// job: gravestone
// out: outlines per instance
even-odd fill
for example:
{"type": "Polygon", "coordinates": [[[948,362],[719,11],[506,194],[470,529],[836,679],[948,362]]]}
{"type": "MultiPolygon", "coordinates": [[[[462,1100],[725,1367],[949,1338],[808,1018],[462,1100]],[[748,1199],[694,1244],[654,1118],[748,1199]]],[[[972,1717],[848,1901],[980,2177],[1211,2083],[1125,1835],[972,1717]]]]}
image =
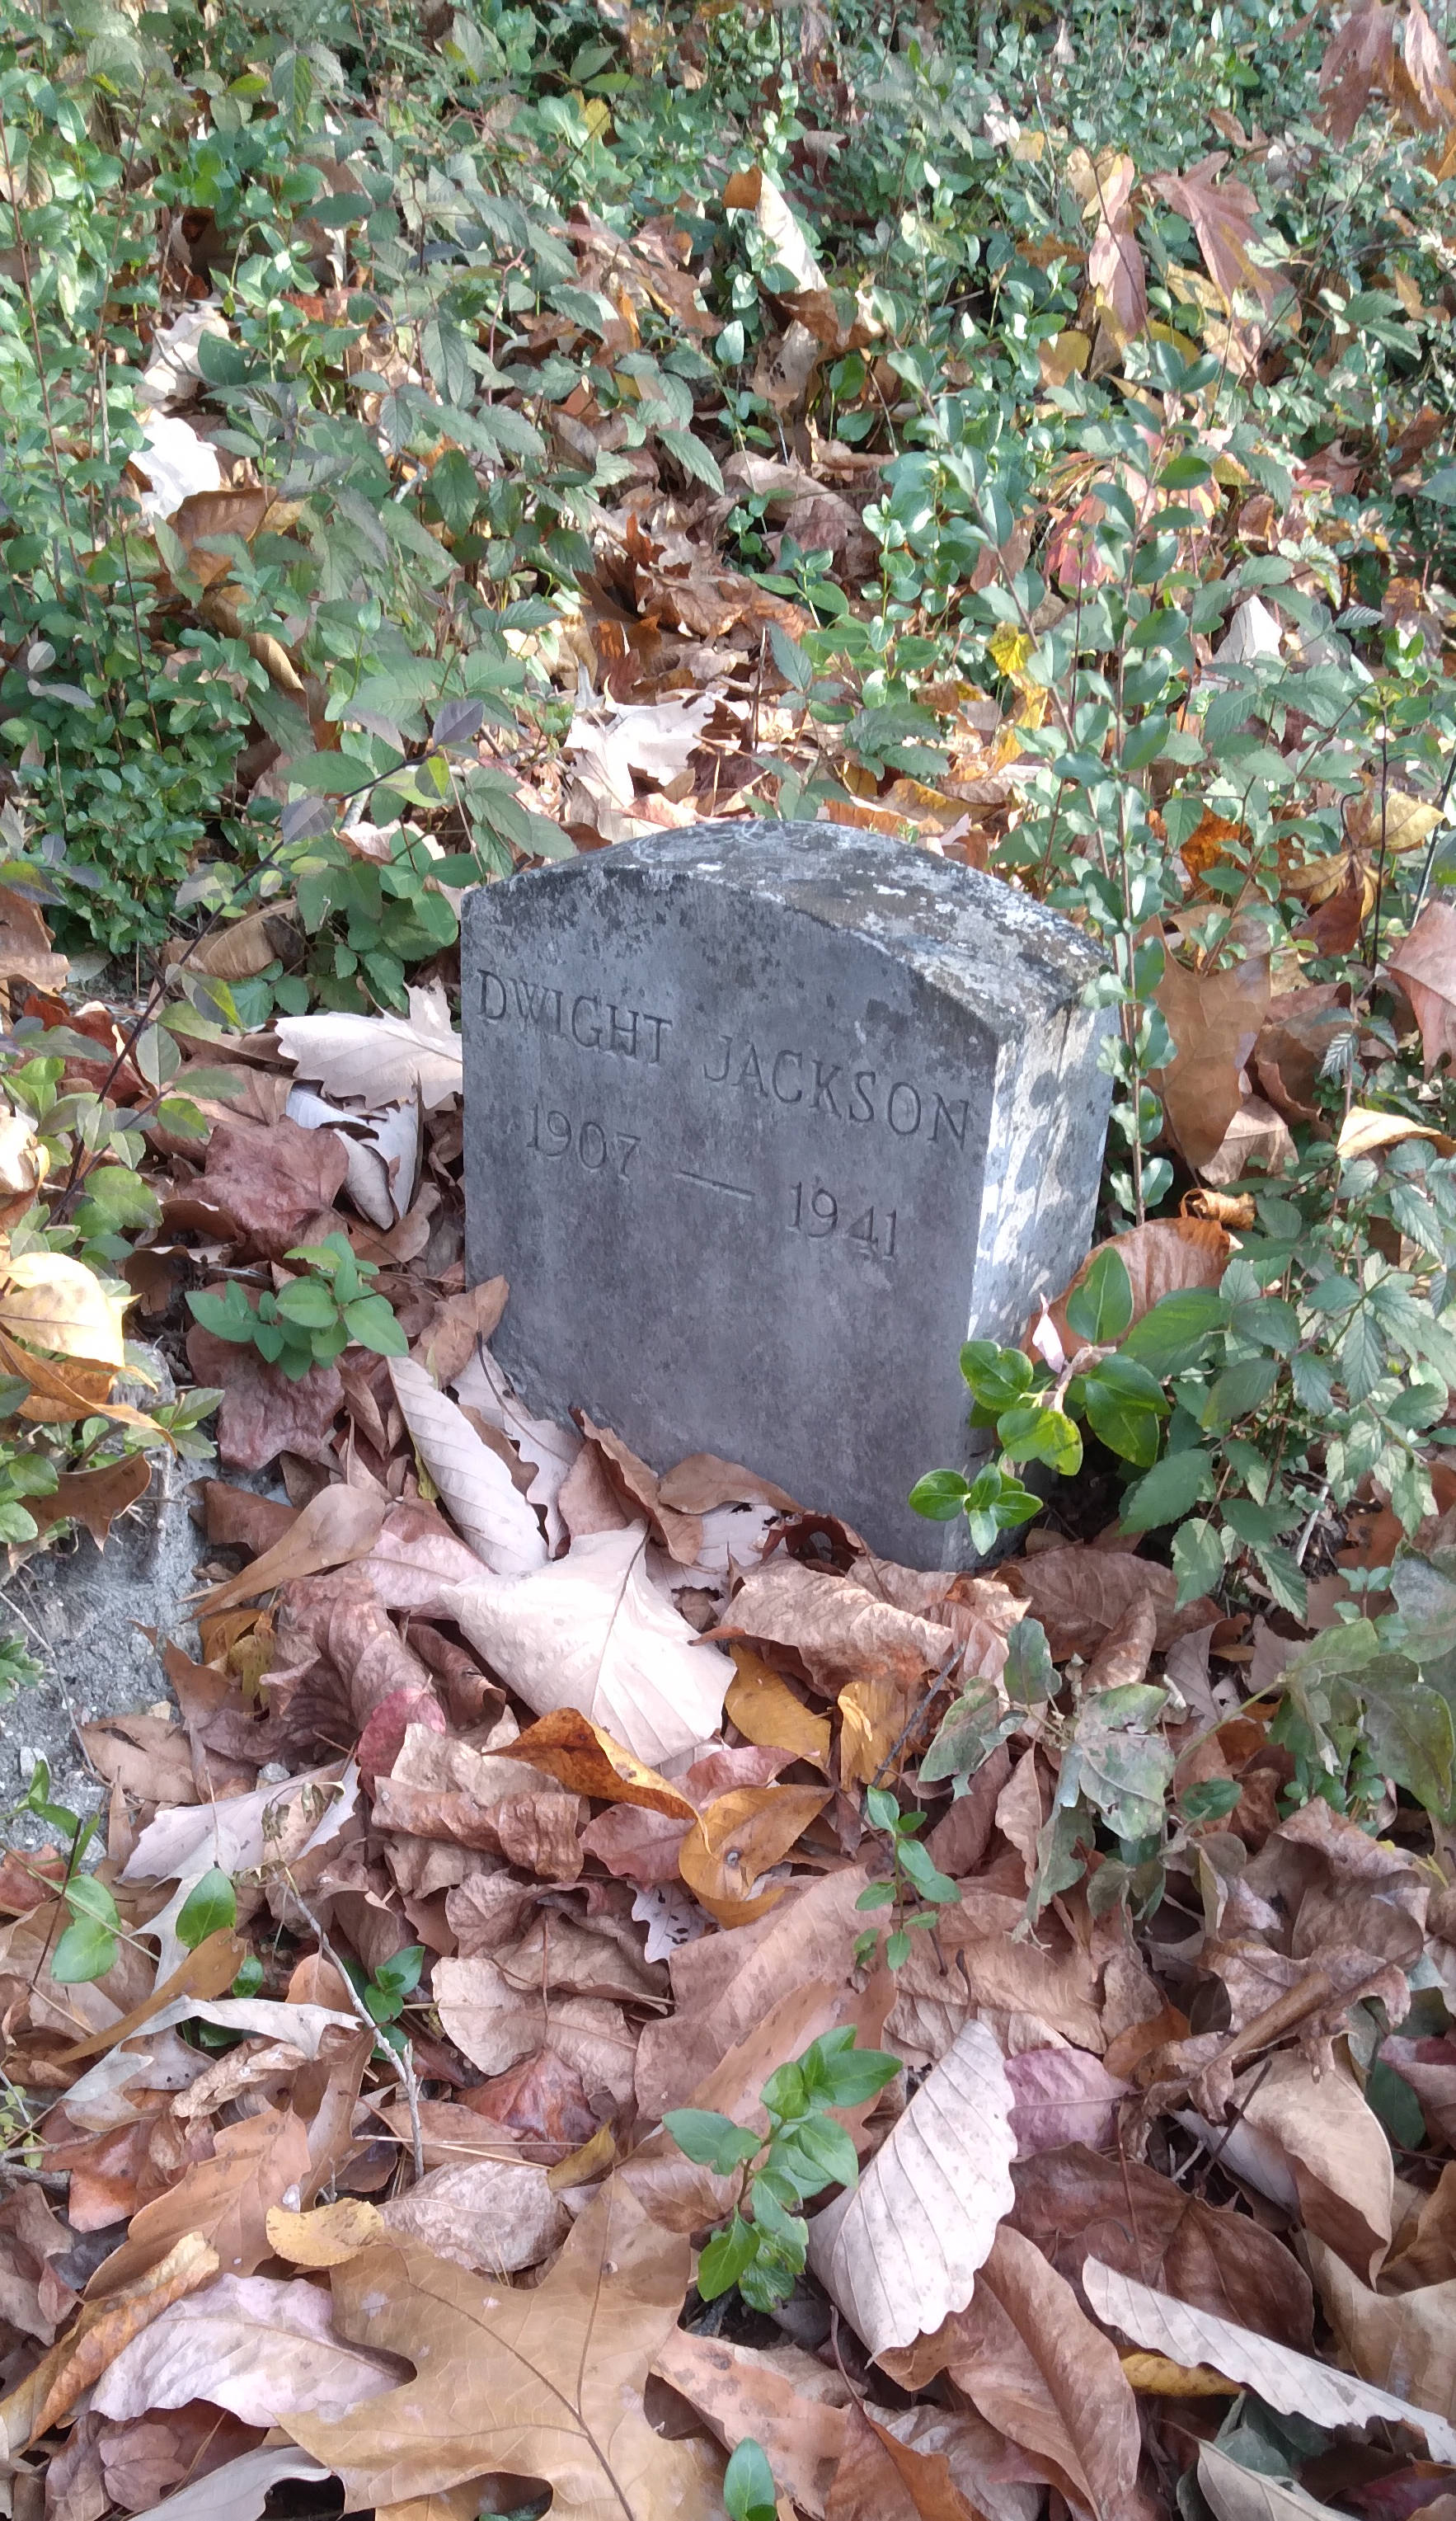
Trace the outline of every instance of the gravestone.
{"type": "Polygon", "coordinates": [[[512,1291],[494,1351],[528,1403],[558,1417],[577,1403],[660,1469],[702,1450],[766,1473],[806,1504],[839,1511],[878,1551],[923,1566],[970,1555],[966,1526],[929,1524],[905,1502],[920,1473],[972,1458],[959,1351],[968,1335],[1019,1339],[1037,1293],[1060,1294],[1089,1242],[1111,1092],[1096,1054],[1108,1019],[1079,1003],[1100,958],[1073,926],[1006,886],[896,841],[829,824],[720,822],[656,835],[473,892],[462,950],[468,1265],[474,1283],[503,1271],[512,1291]]]}

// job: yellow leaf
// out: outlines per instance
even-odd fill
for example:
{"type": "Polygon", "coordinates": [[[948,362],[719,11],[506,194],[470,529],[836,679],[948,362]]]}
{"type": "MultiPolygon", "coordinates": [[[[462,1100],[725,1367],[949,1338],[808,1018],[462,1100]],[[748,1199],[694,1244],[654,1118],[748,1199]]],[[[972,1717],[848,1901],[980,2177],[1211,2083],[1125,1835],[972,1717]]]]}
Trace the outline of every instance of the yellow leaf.
{"type": "Polygon", "coordinates": [[[911,1705],[904,1691],[889,1674],[880,1674],[848,1684],[839,1693],[842,1718],[841,1773],[843,1785],[874,1782],[904,1735],[911,1705]]]}
{"type": "Polygon", "coordinates": [[[45,1351],[121,1367],[124,1362],[122,1320],[125,1304],[109,1295],[96,1275],[80,1261],[66,1255],[38,1251],[7,1260],[0,1284],[0,1323],[11,1335],[45,1351]]]}
{"type": "Polygon", "coordinates": [[[1072,375],[1085,373],[1091,349],[1091,340],[1086,332],[1072,328],[1064,330],[1051,340],[1038,344],[1038,361],[1042,385],[1050,389],[1064,387],[1072,375]]]}
{"type": "Polygon", "coordinates": [[[1033,651],[1034,642],[1029,634],[1010,623],[1001,623],[988,640],[989,653],[1000,671],[1011,679],[1021,674],[1033,651]]]}
{"type": "Polygon", "coordinates": [[[791,1690],[782,1676],[751,1648],[737,1643],[730,1648],[738,1672],[725,1696],[725,1712],[747,1740],[754,1745],[785,1750],[828,1770],[832,1729],[829,1719],[815,1716],[791,1690]]]}
{"type": "Polygon", "coordinates": [[[616,2151],[614,2131],[610,2121],[598,2128],[590,2138],[565,2159],[550,2169],[547,2175],[548,2185],[554,2194],[600,2179],[613,2169],[616,2151]]]}
{"type": "Polygon", "coordinates": [[[314,2269],[343,2265],[360,2251],[387,2237],[387,2228],[376,2205],[364,2198],[347,2196],[307,2212],[296,2212],[277,2205],[268,2209],[265,2218],[265,2234],[273,2253],[294,2265],[314,2269]]]}
{"type": "Polygon", "coordinates": [[[1155,2353],[1129,2352],[1120,2358],[1122,2371],[1133,2390],[1145,2395],[1185,2397],[1231,2397],[1237,2395],[1237,2387],[1207,2365],[1184,2366],[1155,2353]]]}
{"type": "Polygon", "coordinates": [[[550,1711],[511,1745],[512,1757],[543,1771],[576,1793],[611,1803],[636,1806],[689,1821],[697,1818],[697,1807],[658,1772],[572,1707],[550,1711]]]}

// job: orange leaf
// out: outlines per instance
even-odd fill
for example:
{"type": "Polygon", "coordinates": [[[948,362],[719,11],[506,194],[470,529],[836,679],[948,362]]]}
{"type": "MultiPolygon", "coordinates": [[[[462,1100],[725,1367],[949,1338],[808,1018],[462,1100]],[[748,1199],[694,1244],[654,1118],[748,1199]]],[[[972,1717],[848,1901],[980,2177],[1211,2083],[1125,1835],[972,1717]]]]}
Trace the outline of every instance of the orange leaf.
{"type": "Polygon", "coordinates": [[[564,1708],[545,1715],[510,1745],[510,1756],[547,1773],[576,1793],[609,1803],[633,1805],[689,1821],[696,1817],[696,1806],[675,1787],[575,1709],[564,1708]]]}
{"type": "Polygon", "coordinates": [[[796,1697],[781,1674],[747,1645],[735,1645],[730,1648],[737,1674],[725,1697],[725,1713],[748,1741],[755,1745],[786,1750],[827,1770],[833,1730],[829,1719],[817,1717],[796,1697]]]}
{"type": "Polygon", "coordinates": [[[679,1854],[679,1868],[684,1881],[721,1925],[731,1927],[749,1922],[774,1904],[787,1885],[776,1885],[756,1900],[751,1896],[757,1878],[780,1861],[830,1799],[829,1790],[798,1786],[740,1788],[715,1799],[688,1831],[679,1854]]]}

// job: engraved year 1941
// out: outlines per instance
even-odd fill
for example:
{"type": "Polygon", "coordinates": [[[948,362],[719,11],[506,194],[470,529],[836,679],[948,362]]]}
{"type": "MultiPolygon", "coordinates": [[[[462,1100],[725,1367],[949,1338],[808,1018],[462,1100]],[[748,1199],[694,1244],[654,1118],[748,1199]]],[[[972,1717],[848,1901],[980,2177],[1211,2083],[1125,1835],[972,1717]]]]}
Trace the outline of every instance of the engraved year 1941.
{"type": "Polygon", "coordinates": [[[836,1195],[819,1182],[811,1186],[801,1180],[792,1185],[793,1213],[790,1226],[814,1240],[822,1240],[841,1232],[848,1240],[888,1259],[894,1259],[897,1217],[895,1209],[878,1210],[871,1205],[850,1221],[842,1219],[841,1204],[836,1195]]]}
{"type": "Polygon", "coordinates": [[[593,1173],[610,1169],[613,1176],[625,1179],[631,1160],[641,1142],[640,1137],[623,1132],[607,1132],[595,1119],[577,1123],[563,1110],[533,1105],[528,1145],[546,1158],[561,1159],[572,1153],[583,1169],[593,1173]]]}

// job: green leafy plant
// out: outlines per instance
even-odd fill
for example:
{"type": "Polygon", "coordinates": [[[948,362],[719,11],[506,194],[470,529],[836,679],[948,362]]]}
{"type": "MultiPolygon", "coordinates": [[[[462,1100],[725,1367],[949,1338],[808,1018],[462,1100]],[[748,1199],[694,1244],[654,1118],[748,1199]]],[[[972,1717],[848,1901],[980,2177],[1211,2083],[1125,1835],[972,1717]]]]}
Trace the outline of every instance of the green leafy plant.
{"type": "Polygon", "coordinates": [[[290,1379],[298,1380],[314,1366],[331,1364],[353,1342],[383,1355],[405,1355],[408,1344],[387,1300],[368,1288],[379,1264],[357,1260],[341,1231],[335,1231],[321,1245],[293,1247],[285,1257],[304,1266],[277,1295],[264,1289],[253,1306],[238,1279],[230,1280],[223,1295],[190,1292],[187,1303],[203,1328],[233,1344],[251,1344],[268,1362],[277,1363],[290,1379]]]}
{"type": "Polygon", "coordinates": [[[760,2445],[751,2437],[740,2441],[729,2459],[723,2482],[723,2502],[729,2521],[777,2521],[778,2505],[777,2493],[770,2464],[760,2445]]]}
{"type": "Polygon", "coordinates": [[[342,1965],[371,2019],[380,2027],[382,2043],[400,2051],[404,2045],[404,2036],[396,2027],[408,2001],[418,1987],[426,1955],[422,1944],[403,1948],[380,1964],[372,1975],[344,1955],[342,1965]]]}
{"type": "MultiPolygon", "coordinates": [[[[885,1788],[871,1786],[865,1796],[866,1819],[888,1840],[892,1870],[887,1877],[871,1881],[856,1899],[859,1911],[890,1908],[893,1922],[886,1941],[885,1957],[891,1970],[901,1968],[911,1953],[913,1928],[933,1928],[938,1907],[955,1903],[960,1898],[959,1886],[939,1871],[918,1836],[928,1816],[923,1812],[902,1811],[895,1795],[885,1788]]],[[[855,1940],[856,1963],[864,1967],[873,1960],[879,1945],[879,1931],[871,1928],[855,1940]]]]}
{"type": "Polygon", "coordinates": [[[853,2186],[858,2175],[853,2141],[830,2113],[858,2106],[878,2093],[899,2071],[899,2061],[884,2051],[858,2049],[852,2027],[826,2033],[796,2059],[776,2070],[759,2093],[770,2126],[767,2138],[716,2112],[689,2109],[667,2112],[662,2123],[678,2147],[694,2163],[740,2181],[732,2218],[705,2244],[699,2263],[697,2286],[703,2300],[712,2301],[736,2285],[750,2307],[766,2311],[788,2298],[806,2262],[807,2226],[797,2209],[831,2183],[853,2186]]]}

